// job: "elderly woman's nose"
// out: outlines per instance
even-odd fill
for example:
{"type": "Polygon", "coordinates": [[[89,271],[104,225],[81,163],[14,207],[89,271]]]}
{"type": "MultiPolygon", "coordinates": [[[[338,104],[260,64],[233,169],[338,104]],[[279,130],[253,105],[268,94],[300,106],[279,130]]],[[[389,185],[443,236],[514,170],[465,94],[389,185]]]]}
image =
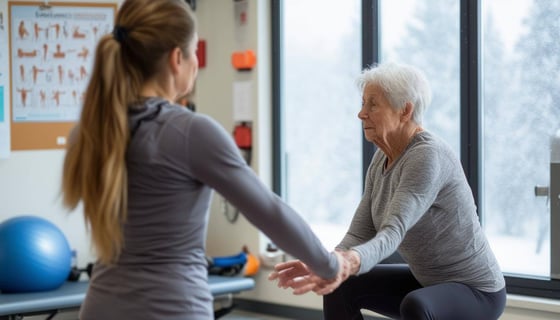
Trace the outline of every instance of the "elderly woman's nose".
{"type": "Polygon", "coordinates": [[[363,107],[362,107],[358,113],[357,115],[359,119],[363,119],[367,118],[367,111],[366,113],[363,107]]]}

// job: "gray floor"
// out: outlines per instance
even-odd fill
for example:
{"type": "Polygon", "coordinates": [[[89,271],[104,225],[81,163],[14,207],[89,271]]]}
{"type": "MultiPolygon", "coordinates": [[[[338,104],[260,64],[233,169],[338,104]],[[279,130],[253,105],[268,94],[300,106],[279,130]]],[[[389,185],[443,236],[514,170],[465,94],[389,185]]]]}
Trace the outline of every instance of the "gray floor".
{"type": "MultiPolygon", "coordinates": [[[[276,317],[254,313],[244,311],[240,310],[233,310],[232,312],[220,318],[219,320],[295,320],[292,319],[276,317]]],[[[77,311],[65,311],[67,312],[62,312],[53,318],[53,320],[74,320],[78,319],[77,311]]],[[[44,320],[46,315],[38,315],[34,316],[25,317],[24,320],[44,320]]]]}
{"type": "Polygon", "coordinates": [[[219,319],[222,320],[294,320],[292,319],[276,317],[265,315],[253,313],[248,312],[240,310],[233,310],[232,312],[225,316],[219,319]]]}

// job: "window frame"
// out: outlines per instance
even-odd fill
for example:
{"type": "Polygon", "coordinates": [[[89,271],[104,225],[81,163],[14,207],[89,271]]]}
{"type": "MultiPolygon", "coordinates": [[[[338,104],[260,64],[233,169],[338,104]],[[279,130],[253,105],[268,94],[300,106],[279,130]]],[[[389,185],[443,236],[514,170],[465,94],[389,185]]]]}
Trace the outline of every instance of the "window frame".
{"type": "MultiPolygon", "coordinates": [[[[483,196],[481,170],[482,166],[481,107],[481,39],[480,35],[481,15],[481,0],[460,0],[460,121],[461,161],[468,181],[471,187],[480,218],[484,215],[481,204],[483,196]]],[[[284,166],[282,156],[284,148],[282,137],[282,126],[284,119],[284,115],[282,111],[282,20],[283,16],[282,7],[283,0],[271,0],[272,92],[272,157],[273,175],[272,188],[280,197],[285,193],[282,184],[284,166]]],[[[379,42],[374,39],[380,39],[379,34],[379,0],[362,0],[362,69],[379,61],[379,42]]],[[[560,299],[560,280],[526,276],[518,276],[507,274],[505,278],[508,293],[556,299],[560,299]]],[[[362,132],[362,152],[363,166],[362,185],[368,167],[375,150],[371,143],[366,140],[362,132]]]]}

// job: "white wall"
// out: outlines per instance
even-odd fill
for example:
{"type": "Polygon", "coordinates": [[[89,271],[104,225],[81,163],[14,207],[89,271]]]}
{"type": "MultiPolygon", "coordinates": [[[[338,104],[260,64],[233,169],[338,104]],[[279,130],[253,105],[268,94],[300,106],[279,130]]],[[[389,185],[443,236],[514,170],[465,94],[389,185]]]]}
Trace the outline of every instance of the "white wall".
{"type": "MultiPolygon", "coordinates": [[[[253,85],[252,101],[254,118],[253,129],[254,148],[253,155],[253,167],[266,184],[270,185],[272,180],[271,141],[271,126],[270,7],[269,0],[249,0],[247,40],[242,46],[235,41],[234,0],[198,0],[196,13],[199,20],[199,37],[207,41],[207,66],[199,71],[195,97],[198,112],[209,114],[222,123],[227,130],[233,130],[232,95],[232,86],[235,81],[251,81],[253,85]],[[231,52],[242,49],[253,49],[257,54],[257,66],[252,72],[239,72],[234,70],[230,63],[231,52]]],[[[84,265],[93,259],[80,208],[69,214],[61,207],[59,195],[61,171],[64,152],[60,150],[44,151],[26,151],[12,152],[8,159],[0,159],[0,221],[16,215],[35,214],[49,219],[63,230],[72,246],[78,250],[79,265],[84,265]]],[[[221,197],[216,196],[212,205],[207,243],[209,255],[217,256],[237,253],[244,244],[257,254],[264,241],[258,231],[242,217],[234,224],[228,223],[224,216],[221,197]]],[[[259,301],[308,308],[321,309],[322,300],[313,294],[294,296],[288,291],[279,289],[266,279],[269,270],[262,269],[255,279],[257,283],[255,290],[241,294],[243,298],[259,301]]],[[[511,299],[502,320],[535,320],[558,319],[560,315],[556,302],[550,303],[540,300],[526,302],[522,299],[511,299]]],[[[0,0],[0,11],[7,12],[7,0],[0,0]]]]}
{"type": "MultiPolygon", "coordinates": [[[[259,115],[258,109],[267,109],[267,105],[259,105],[259,90],[268,85],[267,80],[260,77],[260,70],[267,70],[266,57],[270,54],[258,50],[256,38],[257,24],[256,13],[257,7],[253,1],[248,5],[250,12],[245,36],[247,48],[242,48],[235,41],[234,1],[207,1],[197,1],[196,13],[199,25],[199,39],[206,41],[206,67],[200,69],[196,85],[194,99],[198,112],[207,114],[218,120],[228,131],[232,132],[234,127],[232,104],[233,90],[233,82],[238,81],[248,81],[252,82],[253,92],[251,99],[255,120],[259,115]],[[231,55],[234,51],[242,49],[253,49],[257,56],[257,65],[256,70],[248,72],[238,72],[231,65],[231,55]]],[[[244,244],[248,245],[250,250],[258,250],[259,236],[257,231],[241,216],[236,224],[230,224],[224,217],[223,199],[217,194],[212,205],[209,233],[208,250],[210,255],[226,255],[239,252],[244,244]]],[[[253,122],[253,144],[258,146],[253,152],[252,166],[258,170],[262,162],[260,145],[264,142],[263,138],[269,135],[266,131],[270,127],[261,128],[258,121],[253,122]]]]}

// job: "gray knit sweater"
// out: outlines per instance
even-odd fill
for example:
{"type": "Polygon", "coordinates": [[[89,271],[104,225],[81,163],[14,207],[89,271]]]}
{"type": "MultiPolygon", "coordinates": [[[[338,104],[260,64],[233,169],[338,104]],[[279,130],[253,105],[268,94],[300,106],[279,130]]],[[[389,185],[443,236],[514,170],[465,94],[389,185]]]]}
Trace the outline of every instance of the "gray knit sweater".
{"type": "MultiPolygon", "coordinates": [[[[263,184],[242,158],[229,133],[215,121],[208,117],[158,99],[149,99],[139,110],[130,115],[130,126],[133,133],[127,152],[128,188],[128,214],[124,229],[124,250],[114,266],[96,265],[80,316],[82,320],[142,319],[175,320],[206,320],[214,318],[212,299],[207,283],[207,269],[205,246],[210,200],[213,188],[242,212],[247,219],[262,231],[282,249],[305,262],[316,272],[325,278],[334,278],[338,268],[336,257],[324,248],[301,217],[263,184]]],[[[223,233],[221,241],[227,241],[232,235],[223,233]]]]}
{"type": "Polygon", "coordinates": [[[416,135],[403,153],[393,164],[391,168],[385,170],[386,156],[381,150],[377,150],[368,169],[364,194],[347,233],[338,247],[346,249],[351,248],[358,252],[361,258],[360,274],[367,272],[383,259],[387,257],[397,250],[410,267],[414,275],[423,286],[427,286],[445,282],[458,282],[486,292],[496,292],[503,288],[505,284],[503,275],[479,222],[472,193],[464,175],[461,164],[449,147],[429,132],[424,131],[416,135]]]}

